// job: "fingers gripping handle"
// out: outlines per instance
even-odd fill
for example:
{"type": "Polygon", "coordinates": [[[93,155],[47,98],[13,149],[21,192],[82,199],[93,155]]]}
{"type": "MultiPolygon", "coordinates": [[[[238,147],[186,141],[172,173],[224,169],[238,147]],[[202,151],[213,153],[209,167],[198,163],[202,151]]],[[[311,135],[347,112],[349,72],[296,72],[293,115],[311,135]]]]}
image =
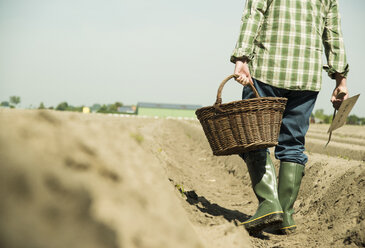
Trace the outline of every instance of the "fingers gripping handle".
{"type": "MultiPolygon", "coordinates": [[[[222,91],[224,86],[229,80],[233,78],[237,78],[239,76],[235,74],[233,74],[224,79],[220,85],[218,89],[216,101],[214,105],[213,105],[215,109],[219,110],[219,111],[223,112],[223,111],[220,107],[220,106],[222,103],[222,97],[221,99],[222,91]]],[[[254,93],[256,98],[260,98],[260,96],[257,91],[250,77],[249,80],[247,83],[243,83],[237,82],[244,86],[249,85],[254,93]]]]}

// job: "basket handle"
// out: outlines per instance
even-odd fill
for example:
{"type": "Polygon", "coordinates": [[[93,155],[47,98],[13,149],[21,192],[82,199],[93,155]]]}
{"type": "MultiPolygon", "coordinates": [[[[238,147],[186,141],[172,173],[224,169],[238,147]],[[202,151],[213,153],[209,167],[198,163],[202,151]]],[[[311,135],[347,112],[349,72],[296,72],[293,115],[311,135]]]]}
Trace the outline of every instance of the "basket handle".
{"type": "MultiPolygon", "coordinates": [[[[222,97],[221,99],[222,91],[224,86],[229,80],[233,78],[237,78],[238,76],[237,74],[233,74],[224,79],[218,88],[217,97],[215,104],[213,105],[215,109],[219,110],[219,111],[223,112],[223,111],[220,107],[220,106],[222,103],[222,97]]],[[[237,82],[244,86],[249,85],[254,93],[256,98],[260,98],[260,96],[255,87],[254,86],[254,85],[251,78],[249,78],[247,83],[243,83],[237,82]]]]}

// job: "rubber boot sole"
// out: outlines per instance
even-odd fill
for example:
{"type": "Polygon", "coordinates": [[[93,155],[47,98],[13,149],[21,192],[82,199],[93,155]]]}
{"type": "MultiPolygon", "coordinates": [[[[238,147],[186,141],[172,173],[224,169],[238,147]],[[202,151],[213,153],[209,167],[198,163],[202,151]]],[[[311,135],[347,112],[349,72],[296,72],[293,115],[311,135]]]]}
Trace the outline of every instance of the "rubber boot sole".
{"type": "Polygon", "coordinates": [[[294,226],[285,227],[278,230],[282,233],[281,234],[285,235],[289,235],[294,233],[296,230],[296,225],[292,225],[294,226]]]}
{"type": "Polygon", "coordinates": [[[281,212],[275,212],[267,214],[268,215],[261,216],[255,219],[241,223],[250,234],[255,234],[260,232],[264,229],[272,226],[276,226],[282,223],[283,219],[283,212],[279,211],[281,212]]]}
{"type": "Polygon", "coordinates": [[[264,229],[264,231],[271,234],[280,235],[289,235],[295,233],[296,229],[296,225],[291,226],[287,227],[282,227],[282,223],[279,224],[275,225],[274,225],[270,227],[264,229]]]}

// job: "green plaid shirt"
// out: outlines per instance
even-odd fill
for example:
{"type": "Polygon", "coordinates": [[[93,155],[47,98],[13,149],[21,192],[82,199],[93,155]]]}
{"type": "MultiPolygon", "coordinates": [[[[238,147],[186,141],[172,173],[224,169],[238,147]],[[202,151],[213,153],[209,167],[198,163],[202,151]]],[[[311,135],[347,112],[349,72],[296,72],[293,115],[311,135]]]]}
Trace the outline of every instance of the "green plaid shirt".
{"type": "Polygon", "coordinates": [[[238,59],[248,58],[251,76],[261,81],[276,87],[294,90],[306,90],[317,91],[321,90],[322,74],[322,67],[327,71],[330,77],[334,78],[336,71],[346,77],[349,69],[346,58],[340,23],[337,0],[246,0],[246,4],[242,19],[241,32],[230,62],[234,63],[238,59]],[[324,47],[328,65],[323,66],[322,61],[323,47],[324,47]]]}

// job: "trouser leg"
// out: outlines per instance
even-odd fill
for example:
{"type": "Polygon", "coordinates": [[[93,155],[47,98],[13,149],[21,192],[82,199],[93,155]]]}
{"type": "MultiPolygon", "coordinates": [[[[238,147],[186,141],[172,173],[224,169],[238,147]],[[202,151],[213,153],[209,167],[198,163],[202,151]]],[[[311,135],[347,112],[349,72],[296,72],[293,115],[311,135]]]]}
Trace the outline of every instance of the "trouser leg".
{"type": "Polygon", "coordinates": [[[305,149],[305,136],[309,127],[309,120],[317,98],[318,92],[308,91],[290,91],[285,95],[288,99],[285,111],[284,110],[280,132],[278,139],[278,144],[275,148],[275,158],[281,161],[291,162],[305,165],[308,159],[306,155],[303,153],[305,149]]]}

